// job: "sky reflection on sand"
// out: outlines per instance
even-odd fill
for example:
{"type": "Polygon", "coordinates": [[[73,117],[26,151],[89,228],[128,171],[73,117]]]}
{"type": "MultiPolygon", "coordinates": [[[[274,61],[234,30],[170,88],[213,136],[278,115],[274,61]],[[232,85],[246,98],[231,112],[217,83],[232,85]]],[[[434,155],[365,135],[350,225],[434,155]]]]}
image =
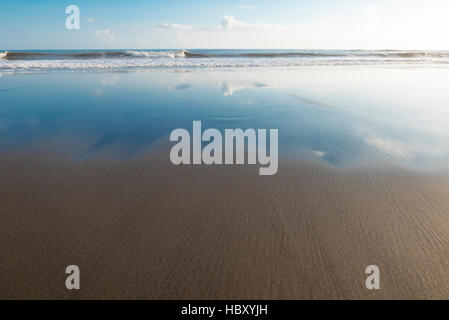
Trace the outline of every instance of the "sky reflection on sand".
{"type": "Polygon", "coordinates": [[[172,130],[179,127],[191,129],[193,120],[201,120],[205,128],[279,128],[280,157],[294,154],[308,157],[340,167],[391,161],[407,165],[433,168],[446,167],[449,159],[449,94],[444,86],[449,82],[449,69],[439,68],[331,67],[314,67],[309,68],[215,70],[130,72],[74,72],[4,75],[0,78],[0,154],[28,149],[39,150],[39,145],[56,141],[53,148],[64,148],[75,160],[90,157],[112,150],[111,156],[127,159],[139,155],[155,141],[167,137],[172,130]]]}

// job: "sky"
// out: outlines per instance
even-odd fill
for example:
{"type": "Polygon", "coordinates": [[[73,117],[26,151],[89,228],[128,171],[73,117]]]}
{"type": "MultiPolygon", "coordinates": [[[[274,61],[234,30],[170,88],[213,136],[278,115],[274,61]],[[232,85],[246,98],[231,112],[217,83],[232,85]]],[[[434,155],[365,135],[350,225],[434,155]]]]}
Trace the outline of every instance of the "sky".
{"type": "Polygon", "coordinates": [[[208,48],[287,49],[402,49],[449,50],[449,0],[252,0],[68,0],[9,0],[0,2],[0,49],[8,50],[43,49],[192,49],[208,48]],[[64,24],[68,15],[64,12],[69,5],[77,5],[80,10],[80,30],[68,30],[64,24]]]}

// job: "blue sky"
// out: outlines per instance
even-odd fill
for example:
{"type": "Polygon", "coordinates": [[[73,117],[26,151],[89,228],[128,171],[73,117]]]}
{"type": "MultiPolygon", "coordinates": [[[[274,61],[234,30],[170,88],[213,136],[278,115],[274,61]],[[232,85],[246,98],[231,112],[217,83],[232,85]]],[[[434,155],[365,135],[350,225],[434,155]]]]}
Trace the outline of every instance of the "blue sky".
{"type": "Polygon", "coordinates": [[[446,34],[449,29],[449,1],[445,0],[279,0],[274,1],[264,0],[167,0],[163,1],[141,0],[130,1],[108,0],[72,0],[68,1],[54,0],[9,0],[0,2],[0,49],[85,49],[108,48],[277,48],[375,49],[449,49],[449,39],[446,34]],[[81,9],[81,30],[65,29],[65,7],[75,4],[81,9]]]}

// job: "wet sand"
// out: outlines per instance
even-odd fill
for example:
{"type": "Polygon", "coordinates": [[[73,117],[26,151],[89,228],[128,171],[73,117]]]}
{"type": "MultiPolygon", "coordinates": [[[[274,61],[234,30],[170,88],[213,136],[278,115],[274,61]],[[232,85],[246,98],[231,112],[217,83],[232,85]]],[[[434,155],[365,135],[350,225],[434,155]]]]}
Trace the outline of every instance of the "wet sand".
{"type": "Polygon", "coordinates": [[[320,163],[297,159],[281,159],[279,173],[272,177],[260,177],[256,166],[186,166],[174,167],[169,161],[165,151],[124,162],[92,161],[75,162],[43,156],[1,156],[0,161],[0,298],[144,299],[350,299],[449,298],[449,178],[445,175],[411,171],[399,168],[339,169],[320,163]],[[65,287],[65,266],[77,264],[81,270],[81,291],[68,291],[65,287]],[[381,272],[381,290],[369,291],[365,287],[365,267],[372,264],[379,265],[381,272]]]}

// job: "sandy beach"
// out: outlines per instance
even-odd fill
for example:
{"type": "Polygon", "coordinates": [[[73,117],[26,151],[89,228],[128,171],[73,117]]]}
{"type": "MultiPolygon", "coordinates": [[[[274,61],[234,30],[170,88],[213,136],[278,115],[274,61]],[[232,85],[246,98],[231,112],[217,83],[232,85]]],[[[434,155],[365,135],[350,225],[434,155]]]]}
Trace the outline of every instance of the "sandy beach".
{"type": "Polygon", "coordinates": [[[0,160],[0,200],[2,207],[0,218],[0,298],[147,299],[318,299],[413,299],[448,298],[449,260],[449,178],[445,175],[400,169],[393,166],[368,170],[340,169],[302,159],[281,158],[279,175],[268,177],[259,176],[254,166],[209,167],[205,166],[173,166],[167,159],[167,148],[163,146],[135,160],[123,162],[94,161],[76,162],[44,156],[16,155],[3,156],[0,160]],[[64,285],[66,265],[77,264],[81,270],[81,291],[67,291],[64,285]],[[381,290],[370,291],[365,288],[365,267],[373,263],[381,268],[381,290]]]}
{"type": "MultiPolygon", "coordinates": [[[[0,300],[144,300],[150,315],[161,312],[168,318],[291,318],[305,312],[304,306],[335,313],[340,306],[332,302],[317,307],[314,300],[449,300],[449,93],[448,0],[334,1],[197,1],[78,1],[72,4],[50,0],[35,2],[21,0],[0,2],[0,80],[0,300]]],[[[401,305],[400,311],[414,312],[413,308],[401,305]]]]}
{"type": "Polygon", "coordinates": [[[449,299],[449,170],[447,90],[448,71],[442,68],[344,67],[313,67],[290,69],[241,69],[180,71],[36,73],[8,75],[0,78],[0,87],[8,90],[0,93],[4,103],[0,111],[0,299],[391,299],[449,299]],[[279,129],[279,170],[275,176],[259,176],[260,165],[173,165],[170,159],[170,132],[176,128],[192,129],[192,120],[202,120],[203,129],[252,128],[279,129]],[[65,285],[68,265],[77,265],[81,272],[81,289],[69,291],[65,285]],[[365,269],[372,264],[380,267],[380,290],[367,290],[365,269]]]}

